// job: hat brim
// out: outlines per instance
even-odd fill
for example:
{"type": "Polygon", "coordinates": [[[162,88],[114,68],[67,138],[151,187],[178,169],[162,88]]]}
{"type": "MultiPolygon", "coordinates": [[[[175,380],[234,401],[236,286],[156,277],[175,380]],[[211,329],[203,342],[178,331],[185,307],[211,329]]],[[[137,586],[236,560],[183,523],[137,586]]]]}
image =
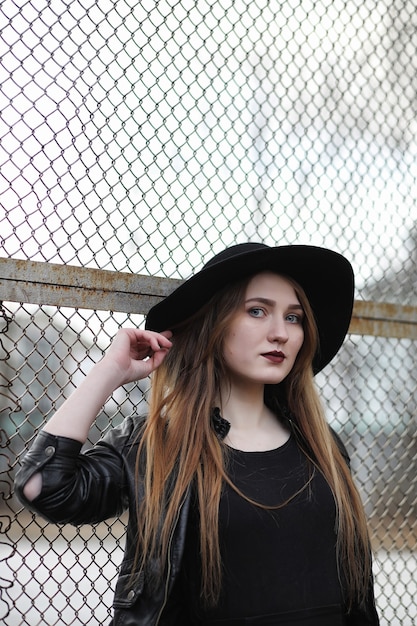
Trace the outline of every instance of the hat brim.
{"type": "Polygon", "coordinates": [[[349,327],[352,313],[354,297],[354,277],[351,265],[347,259],[335,251],[308,245],[292,245],[276,247],[269,247],[262,244],[241,244],[241,251],[237,251],[238,245],[232,255],[209,264],[177,288],[161,302],[150,309],[146,321],[145,328],[159,332],[170,329],[193,315],[201,308],[218,292],[229,284],[260,272],[268,270],[291,277],[304,289],[315,316],[319,334],[320,346],[313,363],[314,374],[323,369],[335,356],[343,342],[349,327]]]}

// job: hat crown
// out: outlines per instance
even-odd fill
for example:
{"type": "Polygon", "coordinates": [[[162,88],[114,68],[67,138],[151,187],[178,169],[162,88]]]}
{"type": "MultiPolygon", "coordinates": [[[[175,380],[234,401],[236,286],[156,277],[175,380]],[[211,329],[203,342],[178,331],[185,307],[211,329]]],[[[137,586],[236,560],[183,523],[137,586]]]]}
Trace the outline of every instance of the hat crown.
{"type": "Polygon", "coordinates": [[[262,243],[250,242],[238,244],[231,246],[227,248],[210,259],[203,267],[208,268],[214,265],[246,253],[269,248],[270,247],[262,243]]]}

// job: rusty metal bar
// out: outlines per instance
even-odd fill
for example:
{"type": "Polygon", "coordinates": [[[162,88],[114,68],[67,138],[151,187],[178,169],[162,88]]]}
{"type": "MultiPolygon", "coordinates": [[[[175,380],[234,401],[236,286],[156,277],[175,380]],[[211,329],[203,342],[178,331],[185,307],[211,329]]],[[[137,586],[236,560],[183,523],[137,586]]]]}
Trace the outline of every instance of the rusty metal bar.
{"type": "Polygon", "coordinates": [[[417,339],[417,306],[407,306],[393,303],[375,302],[355,300],[353,314],[349,330],[350,334],[368,335],[399,338],[417,339]]]}
{"type": "Polygon", "coordinates": [[[172,279],[74,266],[13,259],[0,258],[0,300],[26,303],[98,310],[109,310],[130,313],[146,314],[150,307],[157,303],[182,281],[172,279]]]}
{"type": "MultiPolygon", "coordinates": [[[[150,307],[159,301],[183,281],[179,280],[73,266],[23,260],[0,258],[0,300],[46,305],[146,314],[150,307]]],[[[354,334],[401,338],[417,339],[417,307],[388,303],[373,302],[356,300],[349,332],[354,334]]]]}

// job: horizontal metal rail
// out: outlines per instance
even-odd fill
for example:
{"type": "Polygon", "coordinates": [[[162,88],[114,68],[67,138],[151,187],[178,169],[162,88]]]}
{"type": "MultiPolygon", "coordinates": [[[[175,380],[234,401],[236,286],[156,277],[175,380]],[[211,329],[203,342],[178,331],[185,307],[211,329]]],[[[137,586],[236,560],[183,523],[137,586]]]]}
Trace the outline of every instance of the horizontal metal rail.
{"type": "MultiPolygon", "coordinates": [[[[5,258],[0,258],[0,300],[6,301],[97,310],[106,310],[144,314],[182,282],[181,280],[74,266],[5,258]]],[[[349,332],[353,334],[413,339],[417,339],[417,307],[381,302],[373,302],[356,300],[349,332]]]]}
{"type": "Polygon", "coordinates": [[[165,297],[174,288],[183,281],[151,276],[81,267],[23,260],[0,258],[0,300],[42,305],[61,306],[94,310],[105,310],[132,313],[146,314],[151,307],[165,297]]]}
{"type": "Polygon", "coordinates": [[[349,330],[351,334],[413,339],[417,339],[417,306],[402,305],[391,303],[355,300],[352,318],[349,330]]]}

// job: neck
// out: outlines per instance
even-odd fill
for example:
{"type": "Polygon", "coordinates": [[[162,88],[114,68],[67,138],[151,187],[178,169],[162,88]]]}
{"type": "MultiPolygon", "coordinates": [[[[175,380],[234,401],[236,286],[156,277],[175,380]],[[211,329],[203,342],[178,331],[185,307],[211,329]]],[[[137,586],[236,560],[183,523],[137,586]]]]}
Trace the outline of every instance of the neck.
{"type": "Polygon", "coordinates": [[[239,386],[233,385],[231,389],[223,390],[220,396],[220,406],[222,416],[230,422],[233,428],[241,430],[243,429],[248,430],[259,428],[266,408],[264,402],[264,386],[260,386],[252,387],[243,385],[239,386]]]}
{"type": "Polygon", "coordinates": [[[225,439],[226,443],[232,447],[246,451],[258,451],[272,449],[280,446],[288,440],[289,431],[269,409],[264,402],[264,386],[232,385],[231,389],[224,389],[220,396],[220,409],[222,417],[231,423],[230,430],[225,439]]]}

